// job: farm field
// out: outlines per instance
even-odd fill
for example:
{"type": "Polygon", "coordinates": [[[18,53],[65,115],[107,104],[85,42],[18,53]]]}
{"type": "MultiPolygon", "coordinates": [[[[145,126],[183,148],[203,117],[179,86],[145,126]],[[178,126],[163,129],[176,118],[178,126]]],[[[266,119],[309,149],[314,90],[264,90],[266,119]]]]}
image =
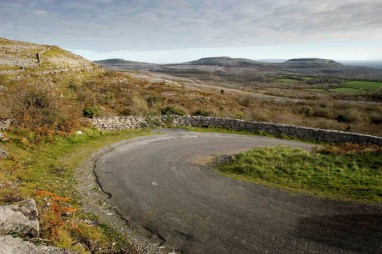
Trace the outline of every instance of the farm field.
{"type": "Polygon", "coordinates": [[[370,91],[380,89],[382,88],[382,82],[364,81],[358,80],[355,80],[351,81],[346,81],[343,86],[335,89],[332,89],[332,91],[343,93],[361,93],[370,91]]]}

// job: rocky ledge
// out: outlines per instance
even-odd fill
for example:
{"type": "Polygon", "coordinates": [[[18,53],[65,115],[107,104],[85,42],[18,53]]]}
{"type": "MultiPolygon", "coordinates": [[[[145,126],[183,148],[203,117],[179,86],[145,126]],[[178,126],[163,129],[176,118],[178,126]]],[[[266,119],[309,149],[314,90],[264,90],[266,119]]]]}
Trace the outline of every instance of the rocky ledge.
{"type": "Polygon", "coordinates": [[[40,233],[40,227],[38,219],[38,211],[34,199],[30,199],[15,203],[3,206],[0,206],[0,253],[5,254],[38,254],[43,253],[62,254],[66,253],[71,254],[75,252],[44,245],[37,245],[25,239],[29,239],[38,237],[40,233]]]}

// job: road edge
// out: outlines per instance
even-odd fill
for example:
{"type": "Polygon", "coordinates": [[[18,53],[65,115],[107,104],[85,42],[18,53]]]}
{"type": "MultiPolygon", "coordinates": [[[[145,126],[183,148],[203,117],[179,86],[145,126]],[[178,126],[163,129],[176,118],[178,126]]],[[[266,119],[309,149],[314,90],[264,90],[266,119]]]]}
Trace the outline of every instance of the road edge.
{"type": "Polygon", "coordinates": [[[98,178],[94,172],[95,165],[98,159],[117,148],[129,143],[143,140],[162,135],[157,133],[148,137],[148,136],[134,138],[120,141],[104,147],[94,153],[77,167],[75,171],[75,179],[77,179],[76,187],[82,199],[83,212],[88,213],[92,213],[123,236],[124,236],[129,246],[129,250],[133,253],[143,253],[147,254],[156,253],[169,253],[174,254],[176,253],[172,247],[167,245],[155,234],[143,228],[138,228],[130,226],[128,221],[127,221],[116,211],[116,207],[111,201],[111,195],[103,191],[101,186],[99,185],[98,178]]]}

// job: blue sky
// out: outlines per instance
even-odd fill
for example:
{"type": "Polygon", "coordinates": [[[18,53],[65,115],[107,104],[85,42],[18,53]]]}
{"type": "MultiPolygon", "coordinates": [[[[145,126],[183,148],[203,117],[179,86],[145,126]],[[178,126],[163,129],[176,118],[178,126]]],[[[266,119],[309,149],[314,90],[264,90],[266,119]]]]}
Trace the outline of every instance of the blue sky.
{"type": "Polygon", "coordinates": [[[374,59],[382,59],[382,0],[251,0],[124,0],[84,0],[80,1],[62,0],[0,0],[0,37],[46,44],[58,45],[92,60],[111,58],[121,58],[132,60],[161,63],[180,62],[211,56],[226,56],[256,59],[275,58],[282,59],[298,57],[317,57],[341,60],[374,59]]]}

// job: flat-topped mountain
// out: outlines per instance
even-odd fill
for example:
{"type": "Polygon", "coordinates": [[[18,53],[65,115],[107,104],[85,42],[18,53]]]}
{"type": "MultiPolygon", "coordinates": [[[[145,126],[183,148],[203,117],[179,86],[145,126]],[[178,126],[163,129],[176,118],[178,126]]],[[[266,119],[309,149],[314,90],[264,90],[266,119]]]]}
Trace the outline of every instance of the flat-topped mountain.
{"type": "Polygon", "coordinates": [[[290,59],[280,64],[282,65],[291,68],[322,68],[339,67],[343,66],[342,64],[333,60],[328,59],[312,58],[298,58],[294,59],[290,59]]]}
{"type": "Polygon", "coordinates": [[[32,43],[16,41],[3,38],[0,38],[0,74],[11,75],[28,73],[43,74],[84,70],[90,70],[98,66],[92,62],[59,47],[51,45],[44,45],[32,43]]]}
{"type": "Polygon", "coordinates": [[[256,66],[264,64],[266,64],[261,62],[253,60],[241,58],[220,57],[209,57],[207,58],[201,58],[201,59],[189,62],[186,64],[197,65],[206,65],[215,66],[234,67],[241,67],[256,66]]]}

